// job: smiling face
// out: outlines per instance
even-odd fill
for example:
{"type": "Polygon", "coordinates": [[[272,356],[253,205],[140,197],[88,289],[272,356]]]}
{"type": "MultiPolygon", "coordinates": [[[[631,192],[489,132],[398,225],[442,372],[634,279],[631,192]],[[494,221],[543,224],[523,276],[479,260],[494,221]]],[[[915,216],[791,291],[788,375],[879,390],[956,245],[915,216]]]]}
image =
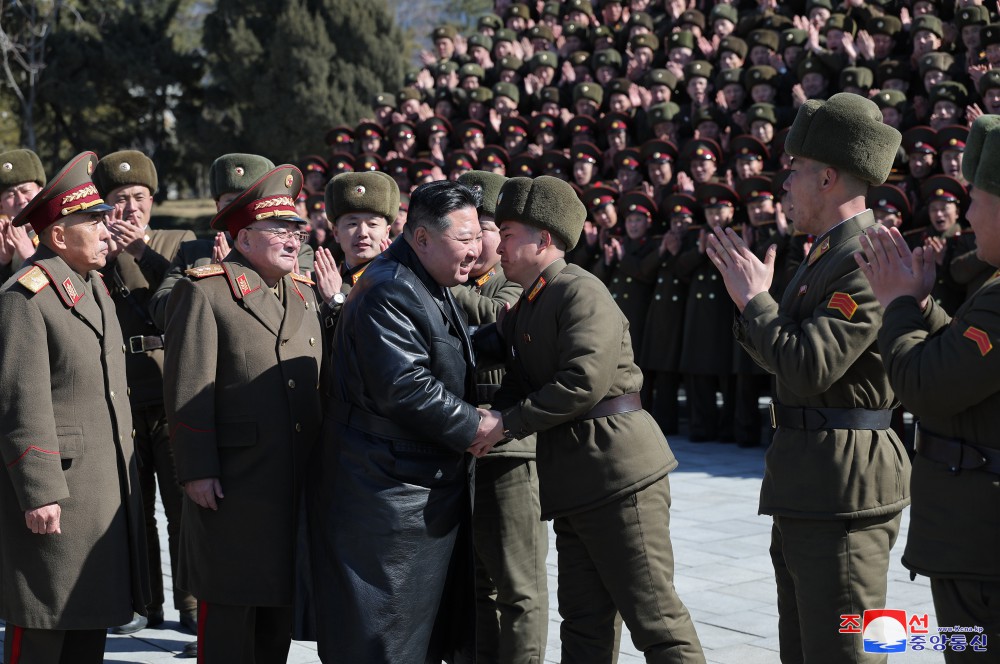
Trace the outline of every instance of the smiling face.
{"type": "Polygon", "coordinates": [[[452,211],[448,216],[450,223],[447,229],[439,231],[423,226],[418,227],[414,233],[413,244],[422,265],[436,282],[442,286],[449,287],[467,282],[474,266],[482,251],[482,233],[476,209],[471,206],[452,211]]]}
{"type": "Polygon", "coordinates": [[[388,236],[388,222],[383,216],[368,212],[353,212],[339,216],[334,227],[334,237],[345,254],[345,260],[348,266],[353,268],[368,262],[375,258],[381,251],[381,244],[388,236]]]}
{"type": "Polygon", "coordinates": [[[272,286],[280,279],[294,270],[297,265],[298,255],[302,240],[297,236],[302,230],[296,222],[268,220],[257,222],[238,231],[236,241],[239,250],[268,285],[272,286]]]}

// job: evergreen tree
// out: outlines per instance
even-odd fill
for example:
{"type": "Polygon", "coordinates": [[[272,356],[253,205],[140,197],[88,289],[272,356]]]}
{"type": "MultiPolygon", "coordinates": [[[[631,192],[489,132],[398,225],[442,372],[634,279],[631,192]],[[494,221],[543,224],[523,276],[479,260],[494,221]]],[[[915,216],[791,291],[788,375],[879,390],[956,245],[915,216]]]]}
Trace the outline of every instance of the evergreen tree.
{"type": "Polygon", "coordinates": [[[323,135],[333,124],[354,123],[370,113],[370,100],[378,91],[397,88],[402,80],[405,55],[400,48],[404,38],[383,0],[219,0],[216,10],[206,19],[204,50],[209,53],[210,79],[207,90],[204,135],[218,153],[230,151],[256,151],[278,161],[293,161],[311,152],[324,152],[323,135]]]}

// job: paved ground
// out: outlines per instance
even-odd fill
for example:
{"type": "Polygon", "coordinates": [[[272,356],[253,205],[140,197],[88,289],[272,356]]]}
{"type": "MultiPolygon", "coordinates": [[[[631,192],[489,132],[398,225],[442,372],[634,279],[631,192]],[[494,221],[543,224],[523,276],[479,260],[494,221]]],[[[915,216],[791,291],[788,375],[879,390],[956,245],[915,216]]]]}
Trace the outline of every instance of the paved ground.
{"type": "MultiPolygon", "coordinates": [[[[763,468],[764,449],[739,449],[735,446],[714,443],[692,444],[677,436],[670,441],[681,465],[671,476],[672,497],[672,538],[676,555],[676,588],[693,615],[710,664],[772,664],[777,662],[777,616],[773,578],[768,554],[770,519],[757,515],[757,500],[763,468]]],[[[184,644],[194,638],[178,630],[177,613],[167,606],[167,622],[164,628],[145,630],[129,637],[109,637],[106,661],[151,664],[173,663],[184,644]]],[[[923,577],[912,582],[899,560],[905,541],[908,515],[904,514],[902,533],[893,551],[887,608],[903,609],[909,614],[930,614],[932,626],[934,621],[929,585],[923,577]]],[[[550,535],[549,570],[551,617],[546,662],[559,663],[559,618],[555,596],[556,566],[554,539],[550,535]]],[[[294,643],[287,661],[291,664],[306,664],[320,661],[312,643],[294,643]]],[[[941,653],[908,653],[890,656],[890,662],[943,662],[941,653]]],[[[644,661],[624,634],[619,663],[630,664],[644,661]]],[[[162,527],[164,565],[168,560],[162,527]]],[[[830,630],[840,627],[832,621],[830,630]]]]}

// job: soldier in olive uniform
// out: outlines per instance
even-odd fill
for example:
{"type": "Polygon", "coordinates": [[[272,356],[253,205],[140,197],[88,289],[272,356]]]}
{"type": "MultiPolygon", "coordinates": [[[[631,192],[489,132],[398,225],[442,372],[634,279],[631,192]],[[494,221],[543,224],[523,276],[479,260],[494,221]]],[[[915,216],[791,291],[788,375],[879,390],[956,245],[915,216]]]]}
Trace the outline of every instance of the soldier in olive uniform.
{"type": "Polygon", "coordinates": [[[656,342],[645,344],[638,363],[645,375],[644,392],[652,392],[648,398],[649,410],[665,435],[677,434],[679,427],[679,413],[678,396],[682,376],[680,369],[684,320],[689,283],[676,273],[677,257],[697,244],[698,230],[691,230],[695,219],[701,216],[700,207],[694,198],[686,194],[676,194],[665,199],[661,207],[662,212],[669,220],[670,228],[658,244],[656,254],[659,260],[652,298],[645,323],[644,337],[656,342]]]}
{"type": "Polygon", "coordinates": [[[656,242],[649,237],[653,219],[657,213],[656,205],[642,192],[634,191],[624,194],[618,204],[620,217],[623,221],[625,237],[612,237],[603,248],[603,258],[595,265],[594,274],[606,284],[612,296],[624,313],[629,323],[629,329],[634,355],[640,356],[643,346],[642,341],[655,275],[659,262],[656,242]]]}
{"type": "Polygon", "coordinates": [[[183,494],[176,479],[163,402],[163,332],[152,322],[148,308],[149,301],[178,252],[181,242],[196,240],[192,231],[150,229],[149,224],[154,194],[159,180],[153,162],[141,152],[127,150],[106,155],[98,163],[93,175],[99,194],[110,204],[116,207],[115,222],[110,230],[118,254],[110,259],[102,272],[115,303],[117,315],[128,350],[126,357],[130,399],[146,525],[147,553],[150,564],[152,597],[147,616],[135,616],[131,622],[115,629],[113,633],[126,634],[162,624],[164,599],[159,540],[155,515],[157,480],[167,520],[168,544],[172,574],[174,607],[180,612],[182,624],[193,632],[196,628],[196,599],[176,585],[179,534],[183,494]]]}
{"type": "Polygon", "coordinates": [[[918,215],[927,218],[929,223],[917,232],[909,235],[911,246],[923,245],[933,252],[937,271],[932,297],[949,315],[953,315],[966,299],[965,285],[959,283],[954,279],[948,266],[956,255],[975,248],[960,222],[967,204],[968,194],[964,185],[956,179],[946,175],[936,175],[925,180],[921,188],[924,208],[918,215]]]}
{"type": "Polygon", "coordinates": [[[30,224],[41,240],[38,250],[0,292],[0,384],[0,448],[4,472],[0,474],[0,618],[6,621],[5,662],[97,664],[102,662],[107,628],[129,622],[134,612],[145,614],[149,593],[139,480],[131,436],[132,422],[128,404],[125,357],[127,352],[115,314],[115,306],[97,270],[104,266],[110,238],[105,222],[111,207],[103,202],[90,178],[98,157],[89,151],[76,156],[43,188],[12,222],[17,226],[30,224]]]}
{"type": "Polygon", "coordinates": [[[24,262],[35,251],[35,244],[32,237],[25,228],[13,226],[11,222],[42,188],[46,183],[46,177],[39,158],[32,150],[18,149],[0,153],[0,283],[5,282],[24,262]]]}
{"type": "Polygon", "coordinates": [[[640,404],[641,374],[633,359],[627,321],[600,280],[563,258],[580,236],[587,211],[568,183],[543,175],[535,179],[513,178],[502,187],[496,214],[501,230],[500,259],[508,277],[524,287],[524,295],[498,326],[479,333],[505,349],[507,371],[495,402],[502,415],[503,436],[519,439],[536,432],[542,517],[554,520],[559,558],[558,593],[563,661],[608,662],[613,656],[615,612],[620,612],[637,648],[644,652],[647,662],[705,662],[695,628],[673,585],[673,558],[669,534],[670,494],[667,473],[678,465],[656,423],[640,404]]]}
{"type": "Polygon", "coordinates": [[[725,227],[732,223],[739,200],[737,194],[725,185],[710,183],[701,185],[696,189],[696,197],[705,211],[706,226],[701,230],[698,242],[677,257],[676,274],[690,283],[684,322],[684,335],[681,371],[685,376],[690,417],[689,439],[693,442],[717,441],[733,442],[734,389],[732,327],[733,307],[727,296],[723,281],[706,254],[706,241],[710,228],[725,227]],[[717,405],[717,392],[722,394],[723,405],[721,411],[717,405]]]}
{"type": "MultiPolygon", "coordinates": [[[[1000,279],[992,278],[951,318],[931,297],[935,270],[934,252],[918,247],[911,255],[898,231],[869,230],[863,256],[857,259],[885,310],[878,343],[889,379],[904,405],[919,417],[912,481],[913,502],[903,563],[914,574],[930,576],[938,625],[980,628],[982,633],[952,634],[944,655],[947,663],[995,661],[986,648],[996,649],[1000,634],[1000,562],[995,545],[1000,522],[1000,444],[997,439],[1000,392],[994,342],[1000,342],[1000,279]]],[[[973,185],[967,217],[979,239],[979,256],[995,267],[1000,267],[1000,184],[995,176],[1000,168],[1000,115],[983,115],[973,123],[963,168],[966,180],[973,185]]]]}
{"type": "Polygon", "coordinates": [[[176,287],[169,303],[164,374],[166,407],[179,480],[185,492],[180,548],[179,583],[198,598],[198,661],[266,664],[286,661],[291,637],[297,501],[310,452],[318,436],[321,422],[320,381],[323,346],[318,300],[310,281],[293,273],[305,222],[295,214],[294,201],[301,188],[302,174],[287,164],[271,170],[240,194],[213,219],[212,228],[229,231],[235,248],[221,263],[190,269],[176,287]]]}
{"type": "Polygon", "coordinates": [[[908,504],[909,460],[897,435],[889,427],[895,400],[874,343],[882,320],[878,303],[853,257],[860,233],[878,223],[864,201],[869,187],[885,182],[901,139],[898,131],[882,123],[878,107],[868,99],[842,92],[825,101],[807,100],[800,108],[784,145],[794,160],[783,203],[797,229],[817,236],[810,253],[787,286],[780,306],[767,291],[772,284],[776,251],[769,251],[762,263],[733,231],[718,230],[710,239],[709,252],[740,312],[735,329],[740,342],[757,362],[776,375],[777,388],[770,415],[777,429],[766,457],[759,512],[773,516],[771,555],[778,587],[779,641],[782,660],[818,662],[885,662],[886,655],[865,653],[861,636],[840,635],[837,629],[838,617],[885,606],[889,553],[899,531],[901,510],[908,504]]]}
{"type": "MultiPolygon", "coordinates": [[[[524,663],[540,662],[544,659],[548,631],[548,600],[545,561],[548,548],[548,528],[541,519],[534,435],[494,448],[476,463],[473,520],[473,538],[476,555],[477,643],[477,662],[524,663]]],[[[483,196],[478,210],[484,245],[467,282],[451,289],[456,302],[468,317],[470,326],[477,327],[496,322],[498,312],[515,303],[522,293],[521,287],[505,277],[496,249],[500,237],[494,221],[497,197],[506,177],[480,171],[469,171],[457,180],[483,196]]],[[[477,405],[489,409],[502,378],[502,369],[477,371],[477,405]]]]}
{"type": "MultiPolygon", "coordinates": [[[[166,328],[166,314],[169,298],[174,285],[184,277],[186,270],[220,262],[229,252],[229,241],[224,231],[219,231],[212,240],[195,240],[182,243],[170,267],[150,300],[149,306],[150,314],[156,326],[162,330],[166,328]]],[[[209,178],[211,194],[216,203],[216,207],[219,212],[248,187],[274,168],[274,164],[266,158],[253,154],[231,153],[220,156],[214,161],[209,170],[209,178]]]]}

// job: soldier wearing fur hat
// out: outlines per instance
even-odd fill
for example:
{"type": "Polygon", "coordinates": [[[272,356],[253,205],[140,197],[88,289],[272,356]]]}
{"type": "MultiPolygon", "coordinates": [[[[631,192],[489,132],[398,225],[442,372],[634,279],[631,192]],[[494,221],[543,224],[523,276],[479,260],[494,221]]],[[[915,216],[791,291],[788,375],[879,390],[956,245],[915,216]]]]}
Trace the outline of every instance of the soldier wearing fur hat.
{"type": "Polygon", "coordinates": [[[214,229],[229,231],[234,247],[221,263],[190,269],[176,286],[169,302],[164,372],[166,404],[179,483],[185,488],[179,582],[199,598],[198,656],[206,662],[232,662],[233,653],[251,653],[256,662],[284,662],[290,644],[298,498],[310,452],[319,434],[321,420],[319,383],[324,348],[319,300],[309,280],[294,274],[305,221],[295,214],[294,200],[302,186],[302,174],[295,166],[283,165],[267,172],[226,205],[211,222],[214,229]]]}
{"type": "Polygon", "coordinates": [[[7,280],[35,250],[33,236],[23,227],[15,227],[10,223],[46,183],[44,170],[38,157],[33,151],[26,149],[18,149],[0,153],[0,285],[7,280]]]}
{"type": "Polygon", "coordinates": [[[638,362],[644,373],[644,393],[651,414],[665,435],[673,435],[679,432],[679,408],[677,399],[682,377],[680,366],[688,284],[676,271],[677,257],[696,245],[698,233],[691,227],[702,224],[703,214],[697,200],[689,194],[679,193],[663,197],[659,210],[661,218],[666,222],[668,229],[658,244],[656,253],[658,262],[652,298],[646,320],[644,336],[658,342],[645,344],[638,362]]]}
{"type": "MultiPolygon", "coordinates": [[[[989,644],[1000,638],[1000,618],[996,606],[997,581],[1000,573],[991,543],[998,533],[996,496],[1000,471],[1000,451],[996,436],[998,400],[992,352],[1000,332],[994,318],[1000,303],[1000,281],[994,276],[950,317],[931,298],[933,259],[925,249],[908,250],[898,231],[870,233],[859,261],[884,312],[877,343],[889,380],[903,404],[919,418],[912,480],[913,504],[903,563],[912,573],[929,576],[939,625],[980,626],[984,632],[970,636],[964,652],[944,652],[948,664],[981,661],[989,644]]],[[[979,256],[993,267],[1000,266],[997,221],[1000,217],[1000,189],[997,185],[997,156],[1000,152],[1000,116],[984,115],[973,121],[964,168],[966,180],[973,185],[972,202],[966,216],[977,236],[979,256]]]]}
{"type": "MultiPolygon", "coordinates": [[[[344,258],[338,271],[332,254],[326,250],[318,252],[316,277],[319,290],[331,311],[331,320],[336,320],[348,294],[357,283],[373,259],[389,246],[389,227],[395,219],[399,209],[400,191],[392,177],[379,171],[343,174],[328,182],[325,194],[325,203],[328,217],[331,221],[334,239],[338,244],[344,258]]],[[[428,173],[432,165],[423,161],[428,173]]]]}
{"type": "MultiPolygon", "coordinates": [[[[477,660],[485,662],[539,661],[543,658],[547,639],[548,603],[545,564],[548,534],[540,515],[534,435],[496,447],[476,462],[473,534],[476,555],[477,621],[477,660]]],[[[495,223],[496,202],[505,177],[481,171],[471,171],[458,180],[482,195],[482,204],[477,208],[483,237],[483,247],[467,282],[451,288],[456,303],[465,311],[471,326],[482,326],[496,322],[498,311],[517,302],[523,289],[505,277],[496,248],[499,243],[499,232],[495,223]]],[[[477,404],[488,409],[503,377],[503,370],[477,371],[477,404]]]]}
{"type": "Polygon", "coordinates": [[[538,461],[542,518],[553,519],[559,547],[559,606],[562,617],[562,656],[571,661],[609,661],[612,656],[615,614],[620,612],[636,646],[651,661],[705,661],[692,621],[672,586],[673,564],[668,525],[669,490],[666,476],[677,465],[661,433],[640,403],[641,374],[634,361],[625,318],[604,285],[591,274],[565,261],[565,251],[577,244],[587,211],[568,184],[544,176],[535,179],[513,178],[504,185],[496,210],[501,232],[500,258],[508,278],[524,286],[524,295],[498,326],[481,331],[477,336],[505,357],[507,372],[494,402],[501,419],[499,436],[518,439],[537,431],[539,448],[547,451],[538,461]]]}
{"type": "Polygon", "coordinates": [[[709,253],[740,313],[735,329],[739,343],[763,366],[776,375],[777,387],[771,410],[775,434],[767,455],[759,511],[773,516],[771,551],[778,589],[779,643],[782,659],[796,661],[812,659],[867,662],[885,661],[885,656],[865,653],[861,636],[848,637],[828,628],[829,616],[860,614],[868,607],[885,605],[889,553],[899,531],[901,510],[908,504],[909,459],[890,423],[895,400],[873,344],[881,323],[880,307],[853,256],[860,235],[878,223],[864,201],[870,186],[885,183],[902,136],[882,122],[877,105],[854,94],[838,93],[826,101],[808,100],[801,106],[785,142],[785,151],[794,157],[783,203],[797,230],[817,237],[808,257],[787,286],[780,305],[768,291],[773,282],[774,252],[758,260],[734,231],[717,231],[710,240],[709,253]]]}
{"type": "Polygon", "coordinates": [[[731,339],[732,307],[727,298],[722,280],[705,254],[705,236],[708,228],[716,226],[726,227],[733,222],[739,201],[737,194],[725,184],[704,183],[696,186],[695,196],[704,212],[705,226],[699,234],[699,239],[678,257],[675,268],[676,274],[690,283],[684,322],[681,370],[685,375],[690,413],[689,439],[693,442],[718,441],[733,442],[733,345],[731,339]],[[724,396],[721,412],[716,404],[716,392],[724,396]]]}
{"type": "MultiPolygon", "coordinates": [[[[230,253],[229,239],[224,231],[216,232],[212,240],[195,240],[182,243],[175,258],[149,302],[149,311],[156,328],[166,330],[168,300],[173,287],[184,277],[186,270],[220,262],[230,253]]],[[[258,155],[241,153],[230,153],[221,156],[212,163],[209,170],[209,182],[211,195],[215,202],[217,211],[222,209],[245,189],[274,167],[270,160],[258,155]]],[[[310,263],[312,257],[310,248],[310,263]]]]}
{"type": "Polygon", "coordinates": [[[128,349],[125,357],[134,430],[134,443],[140,472],[153,596],[146,617],[137,614],[130,623],[113,629],[113,633],[127,634],[162,624],[164,596],[160,562],[160,546],[155,513],[157,478],[166,516],[171,570],[173,574],[173,604],[181,614],[183,627],[196,632],[196,602],[191,594],[177,586],[177,567],[183,494],[177,482],[163,402],[163,332],[152,320],[149,310],[150,299],[161,284],[182,243],[196,239],[191,231],[150,229],[150,214],[159,182],[154,163],[140,151],[128,150],[109,154],[99,160],[92,177],[100,195],[114,208],[110,230],[113,245],[102,273],[109,288],[128,349]]]}
{"type": "Polygon", "coordinates": [[[125,360],[127,349],[114,314],[114,304],[98,271],[105,264],[110,238],[106,223],[111,207],[102,200],[90,177],[98,157],[85,151],[68,162],[13,219],[14,226],[30,225],[41,240],[38,249],[0,291],[0,318],[4,330],[19,332],[0,335],[0,378],[4,387],[0,403],[0,429],[4,471],[0,476],[0,516],[4,534],[0,541],[0,618],[6,621],[5,662],[102,662],[107,628],[129,622],[134,612],[145,614],[149,598],[149,583],[137,465],[132,442],[125,360]]]}

